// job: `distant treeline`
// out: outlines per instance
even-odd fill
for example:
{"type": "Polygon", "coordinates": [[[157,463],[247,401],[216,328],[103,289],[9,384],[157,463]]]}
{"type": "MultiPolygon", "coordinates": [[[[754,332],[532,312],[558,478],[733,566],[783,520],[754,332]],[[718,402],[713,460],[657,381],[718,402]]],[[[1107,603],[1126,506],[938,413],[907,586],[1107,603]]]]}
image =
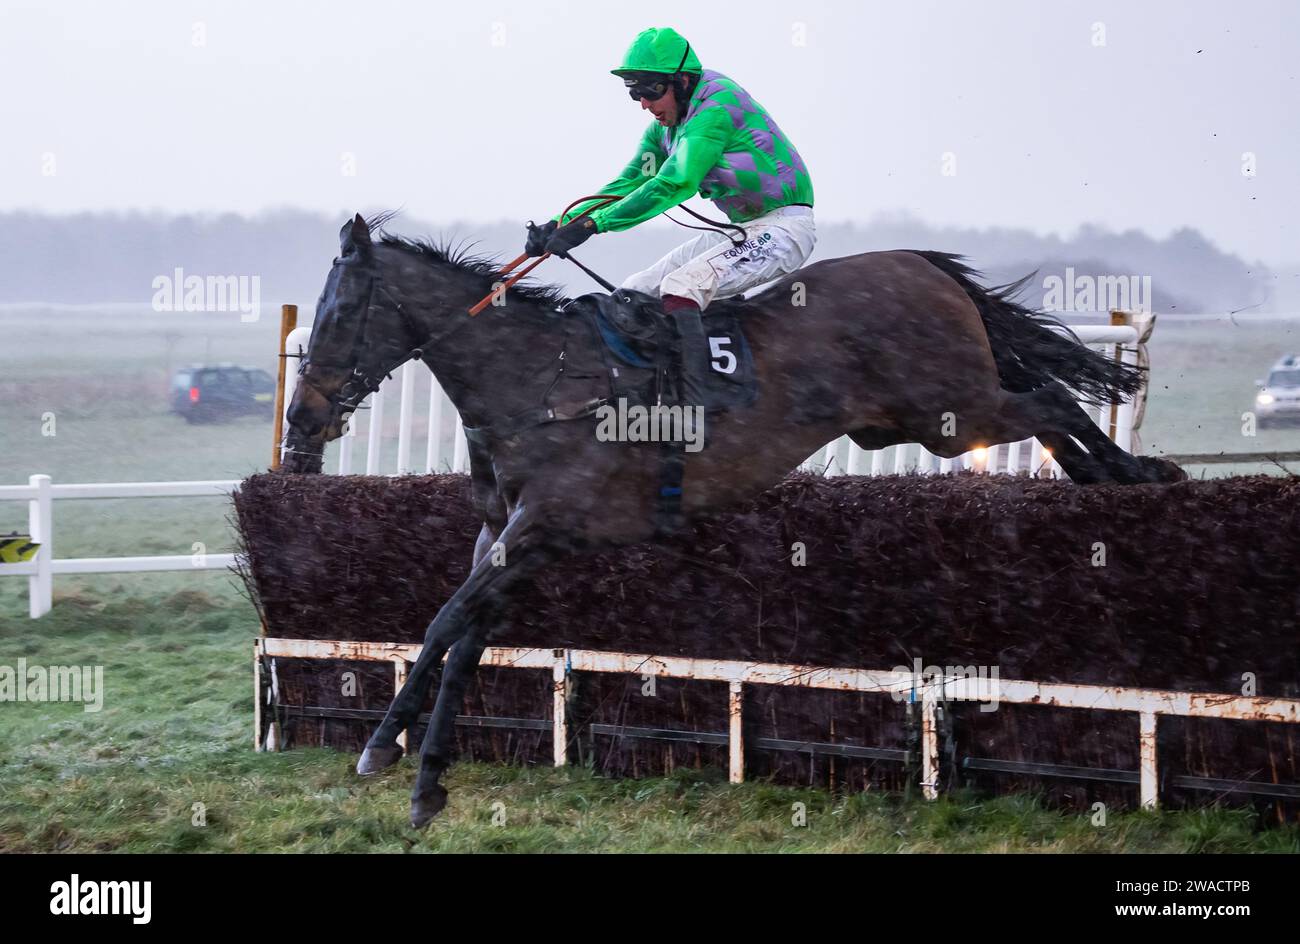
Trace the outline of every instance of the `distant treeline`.
{"type": "MultiPolygon", "coordinates": [[[[105,213],[51,216],[20,212],[0,213],[0,302],[150,302],[154,280],[181,268],[187,276],[260,276],[262,303],[294,302],[310,310],[337,248],[337,232],[346,217],[283,209],[254,216],[105,213]]],[[[1026,230],[937,228],[902,216],[863,224],[822,222],[815,259],[882,249],[937,249],[965,254],[992,284],[1007,283],[1037,271],[1024,290],[1027,301],[1042,306],[1048,296],[1045,280],[1124,278],[1149,279],[1150,306],[1161,313],[1299,309],[1300,279],[1295,273],[1274,273],[1216,248],[1195,229],[1183,229],[1160,241],[1135,230],[1118,234],[1087,226],[1068,239],[1040,236],[1026,230]]],[[[613,282],[646,265],[693,232],[658,222],[588,243],[580,254],[584,262],[613,282]]],[[[482,253],[514,256],[523,245],[524,221],[433,224],[399,215],[388,228],[404,235],[471,241],[482,253]]],[[[555,260],[538,269],[538,275],[577,293],[595,288],[577,269],[555,260]]]]}

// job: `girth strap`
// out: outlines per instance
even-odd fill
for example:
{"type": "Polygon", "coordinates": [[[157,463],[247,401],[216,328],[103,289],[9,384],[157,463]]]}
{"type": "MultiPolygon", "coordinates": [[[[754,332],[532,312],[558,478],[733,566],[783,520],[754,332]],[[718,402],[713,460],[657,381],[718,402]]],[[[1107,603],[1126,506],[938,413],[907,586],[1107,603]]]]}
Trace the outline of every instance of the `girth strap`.
{"type": "Polygon", "coordinates": [[[486,445],[494,440],[508,439],[529,428],[554,422],[575,420],[594,415],[598,408],[609,403],[609,397],[591,399],[575,404],[564,404],[552,407],[540,406],[521,412],[489,426],[463,427],[467,440],[486,445]]]}

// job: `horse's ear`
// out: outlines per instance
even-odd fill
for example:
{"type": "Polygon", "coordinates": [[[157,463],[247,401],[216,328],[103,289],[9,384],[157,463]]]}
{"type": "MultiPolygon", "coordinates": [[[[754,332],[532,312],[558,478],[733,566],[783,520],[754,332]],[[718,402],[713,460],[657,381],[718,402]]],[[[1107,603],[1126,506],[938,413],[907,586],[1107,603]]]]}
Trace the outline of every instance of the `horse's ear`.
{"type": "Polygon", "coordinates": [[[372,246],[370,231],[368,224],[358,212],[353,220],[346,222],[340,231],[340,246],[345,256],[350,250],[365,255],[372,246]]]}

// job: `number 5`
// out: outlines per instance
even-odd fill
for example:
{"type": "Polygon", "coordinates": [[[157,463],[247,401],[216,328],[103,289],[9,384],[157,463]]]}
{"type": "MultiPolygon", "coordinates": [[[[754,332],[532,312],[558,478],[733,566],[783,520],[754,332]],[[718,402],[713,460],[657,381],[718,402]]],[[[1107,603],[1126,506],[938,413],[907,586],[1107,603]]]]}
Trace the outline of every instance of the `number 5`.
{"type": "Polygon", "coordinates": [[[713,369],[724,374],[730,374],[735,372],[737,365],[737,359],[731,351],[725,349],[724,345],[732,343],[731,337],[709,337],[713,369]]]}

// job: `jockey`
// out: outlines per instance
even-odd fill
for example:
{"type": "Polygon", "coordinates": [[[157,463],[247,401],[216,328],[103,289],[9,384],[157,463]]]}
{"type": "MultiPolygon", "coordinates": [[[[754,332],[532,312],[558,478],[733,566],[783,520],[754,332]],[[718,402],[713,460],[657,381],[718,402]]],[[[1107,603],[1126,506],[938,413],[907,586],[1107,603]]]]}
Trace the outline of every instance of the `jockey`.
{"type": "Polygon", "coordinates": [[[637,36],[614,74],[621,77],[633,100],[655,117],[622,173],[597,192],[622,198],[573,221],[591,202],[574,207],[566,224],[556,217],[543,226],[531,228],[526,250],[531,256],[549,252],[561,256],[597,233],[624,231],[684,202],[697,192],[714,203],[734,225],[698,235],[623,282],[621,287],[661,296],[665,312],[674,319],[682,347],[684,399],[686,403],[706,405],[705,388],[711,356],[701,321],[702,312],[713,299],[732,296],[796,270],[811,254],[815,241],[812,182],[803,160],[766,111],[733,80],[713,70],[704,70],[689,43],[672,28],[647,29],[637,36]]]}

